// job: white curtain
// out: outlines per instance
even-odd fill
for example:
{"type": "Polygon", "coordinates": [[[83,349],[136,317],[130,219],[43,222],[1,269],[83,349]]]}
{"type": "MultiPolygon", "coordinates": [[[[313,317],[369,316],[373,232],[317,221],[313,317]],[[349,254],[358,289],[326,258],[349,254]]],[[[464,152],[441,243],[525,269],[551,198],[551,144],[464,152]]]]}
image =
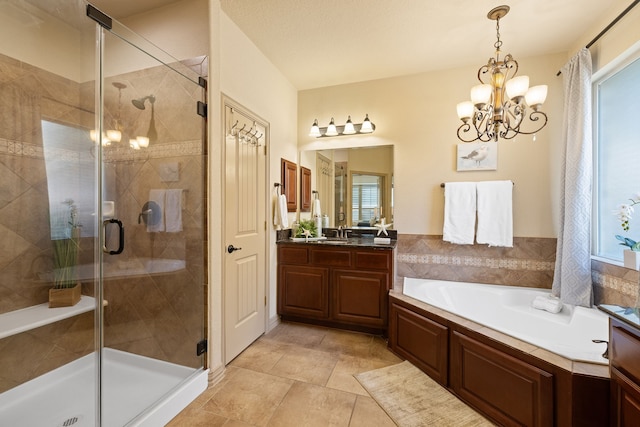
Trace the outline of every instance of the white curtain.
{"type": "Polygon", "coordinates": [[[592,174],[592,111],[591,90],[592,62],[589,50],[583,48],[562,69],[564,88],[564,106],[562,142],[564,146],[562,168],[560,202],[560,228],[558,237],[555,268],[552,292],[565,303],[590,307],[593,302],[590,253],[591,235],[591,227],[590,223],[592,194],[591,190],[592,174]]]}

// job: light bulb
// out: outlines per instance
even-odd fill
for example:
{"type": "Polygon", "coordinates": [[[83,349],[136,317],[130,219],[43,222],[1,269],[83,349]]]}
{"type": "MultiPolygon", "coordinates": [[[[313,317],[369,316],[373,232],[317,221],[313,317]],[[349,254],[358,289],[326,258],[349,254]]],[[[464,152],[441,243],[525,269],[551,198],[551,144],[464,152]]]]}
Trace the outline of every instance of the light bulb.
{"type": "Polygon", "coordinates": [[[361,126],[360,133],[372,133],[374,129],[373,130],[373,126],[369,119],[368,114],[366,114],[366,116],[361,126]]]}
{"type": "Polygon", "coordinates": [[[348,119],[345,125],[343,132],[343,134],[348,135],[354,134],[357,132],[356,131],[352,122],[350,116],[348,116],[348,119]]]}
{"type": "Polygon", "coordinates": [[[320,137],[321,135],[321,133],[318,124],[317,119],[315,119],[310,130],[309,136],[316,137],[320,137]]]}
{"type": "Polygon", "coordinates": [[[334,120],[332,117],[329,125],[325,134],[325,136],[337,136],[338,134],[337,129],[335,125],[334,120]]]}

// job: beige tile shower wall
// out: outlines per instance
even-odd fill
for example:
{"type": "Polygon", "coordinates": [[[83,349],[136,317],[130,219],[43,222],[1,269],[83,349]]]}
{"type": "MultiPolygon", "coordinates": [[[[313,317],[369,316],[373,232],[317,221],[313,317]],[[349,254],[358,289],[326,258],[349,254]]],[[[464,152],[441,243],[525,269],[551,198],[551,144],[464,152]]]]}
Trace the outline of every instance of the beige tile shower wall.
{"type": "MultiPolygon", "coordinates": [[[[514,248],[488,247],[484,245],[456,245],[443,241],[441,235],[428,235],[399,234],[398,239],[395,287],[399,289],[404,277],[448,280],[543,288],[551,288],[553,279],[556,248],[556,238],[532,238],[514,237],[514,248]]],[[[616,304],[624,306],[632,306],[636,304],[639,290],[639,273],[626,268],[594,260],[592,264],[592,278],[595,304],[616,304]]]]}

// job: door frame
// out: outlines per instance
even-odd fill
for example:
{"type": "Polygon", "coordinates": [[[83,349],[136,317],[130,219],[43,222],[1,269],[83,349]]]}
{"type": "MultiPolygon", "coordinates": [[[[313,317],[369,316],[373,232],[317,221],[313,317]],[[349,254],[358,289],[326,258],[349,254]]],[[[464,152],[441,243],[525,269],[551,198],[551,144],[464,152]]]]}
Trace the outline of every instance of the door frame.
{"type": "MultiPolygon", "coordinates": [[[[271,259],[269,248],[270,236],[270,229],[267,225],[269,220],[270,191],[269,187],[270,165],[270,123],[226,94],[221,91],[221,126],[220,130],[221,152],[221,200],[226,200],[226,157],[227,153],[225,141],[227,132],[234,124],[227,122],[226,111],[227,107],[240,111],[245,115],[250,116],[258,123],[265,128],[265,161],[264,180],[265,202],[263,207],[265,218],[265,236],[263,249],[265,258],[264,267],[264,274],[265,310],[263,322],[265,333],[268,329],[269,321],[269,308],[271,303],[270,292],[270,279],[269,270],[271,259]]],[[[226,327],[225,323],[226,307],[226,283],[227,277],[226,264],[222,258],[220,262],[221,270],[221,306],[222,310],[221,317],[222,348],[221,355],[222,362],[226,367],[226,327]]],[[[226,204],[221,207],[221,242],[220,253],[223,258],[227,251],[226,247],[228,238],[225,225],[226,221],[226,204]]]]}

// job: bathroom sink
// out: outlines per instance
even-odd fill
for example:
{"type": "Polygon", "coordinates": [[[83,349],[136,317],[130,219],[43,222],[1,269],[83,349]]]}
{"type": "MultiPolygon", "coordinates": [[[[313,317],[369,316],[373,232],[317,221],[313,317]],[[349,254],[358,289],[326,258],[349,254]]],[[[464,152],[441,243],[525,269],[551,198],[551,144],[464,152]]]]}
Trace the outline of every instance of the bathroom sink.
{"type": "Polygon", "coordinates": [[[330,238],[325,239],[327,240],[322,240],[317,242],[317,243],[322,244],[345,244],[349,243],[348,239],[330,238]]]}

